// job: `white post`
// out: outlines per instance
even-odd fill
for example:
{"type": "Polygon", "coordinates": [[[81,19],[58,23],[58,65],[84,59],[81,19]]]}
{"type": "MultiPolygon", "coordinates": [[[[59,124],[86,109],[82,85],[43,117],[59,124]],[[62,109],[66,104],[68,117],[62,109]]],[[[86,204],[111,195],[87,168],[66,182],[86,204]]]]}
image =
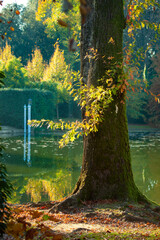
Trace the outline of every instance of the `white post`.
{"type": "MultiPolygon", "coordinates": [[[[31,128],[29,124],[28,125],[28,149],[27,162],[29,167],[31,164],[30,160],[31,162],[31,140],[30,142],[31,136],[31,128]]],[[[31,105],[32,101],[30,98],[28,101],[28,121],[32,120],[31,119],[31,105]]]]}
{"type": "MultiPolygon", "coordinates": [[[[28,121],[32,120],[31,119],[31,105],[32,104],[28,103],[28,121]]],[[[29,124],[28,125],[28,136],[30,134],[31,130],[31,128],[29,124]]]]}
{"type": "Polygon", "coordinates": [[[24,105],[24,133],[26,133],[26,105],[24,105]]]}
{"type": "Polygon", "coordinates": [[[24,162],[26,159],[26,105],[24,105],[24,162]]]}
{"type": "Polygon", "coordinates": [[[30,135],[30,131],[28,134],[28,148],[27,161],[29,167],[31,164],[31,148],[30,135]]]}

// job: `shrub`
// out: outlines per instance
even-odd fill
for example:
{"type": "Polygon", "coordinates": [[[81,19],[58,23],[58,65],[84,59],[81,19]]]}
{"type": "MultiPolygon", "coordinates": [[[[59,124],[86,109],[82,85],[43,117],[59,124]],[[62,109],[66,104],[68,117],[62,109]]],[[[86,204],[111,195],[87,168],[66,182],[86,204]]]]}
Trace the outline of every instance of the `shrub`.
{"type": "Polygon", "coordinates": [[[51,119],[51,121],[56,113],[55,98],[52,92],[48,91],[41,90],[35,89],[1,89],[0,92],[0,123],[3,125],[10,126],[18,128],[23,128],[24,116],[24,104],[28,104],[28,99],[32,99],[32,119],[38,119],[36,120],[45,119],[51,119]]]}
{"type": "MultiPolygon", "coordinates": [[[[8,199],[11,195],[12,190],[12,186],[9,181],[7,175],[7,173],[6,168],[4,164],[0,162],[0,236],[2,236],[5,230],[7,222],[9,218],[10,212],[10,210],[7,204],[7,201],[8,199]]],[[[3,146],[0,146],[0,157],[2,156],[2,152],[3,146]]]]}
{"type": "MultiPolygon", "coordinates": [[[[12,190],[12,186],[9,181],[7,177],[7,173],[5,165],[0,162],[0,236],[2,236],[5,230],[8,218],[9,218],[10,211],[8,206],[7,204],[7,200],[11,195],[12,190]]],[[[0,86],[1,88],[4,84],[3,80],[2,79],[6,77],[2,71],[0,71],[0,86]]],[[[0,146],[0,157],[2,157],[2,151],[4,148],[1,144],[0,146]]],[[[1,131],[1,126],[0,129],[1,131]]]]}

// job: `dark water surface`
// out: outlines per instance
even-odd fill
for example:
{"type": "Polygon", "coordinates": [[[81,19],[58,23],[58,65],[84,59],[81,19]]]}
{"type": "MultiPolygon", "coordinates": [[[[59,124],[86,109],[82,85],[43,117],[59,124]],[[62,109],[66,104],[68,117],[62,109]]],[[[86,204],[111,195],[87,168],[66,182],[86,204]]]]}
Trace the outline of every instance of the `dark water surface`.
{"type": "MultiPolygon", "coordinates": [[[[51,200],[52,201],[62,198],[71,192],[79,176],[81,168],[83,146],[82,145],[82,139],[62,149],[59,149],[58,145],[59,137],[53,136],[43,136],[31,137],[30,147],[26,138],[26,144],[23,137],[5,137],[1,139],[6,149],[2,160],[6,163],[10,179],[14,187],[14,190],[11,201],[13,203],[25,203],[29,201],[34,201],[34,202],[51,200]]],[[[135,132],[130,132],[130,141],[132,160],[132,164],[135,182],[142,192],[152,200],[160,204],[160,132],[149,132],[137,131],[135,132]]]]}

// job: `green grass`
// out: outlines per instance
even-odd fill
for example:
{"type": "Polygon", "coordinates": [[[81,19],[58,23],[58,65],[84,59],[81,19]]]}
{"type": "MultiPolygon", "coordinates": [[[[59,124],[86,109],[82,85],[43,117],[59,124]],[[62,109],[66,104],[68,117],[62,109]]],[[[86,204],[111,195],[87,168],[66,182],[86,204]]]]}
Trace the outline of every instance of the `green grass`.
{"type": "Polygon", "coordinates": [[[108,240],[115,239],[129,239],[127,240],[136,239],[138,240],[143,239],[160,239],[160,234],[152,233],[150,235],[143,233],[145,234],[135,233],[131,233],[128,232],[124,233],[87,233],[77,234],[73,235],[73,234],[63,239],[66,240],[71,240],[69,239],[78,240],[103,240],[110,239],[108,240]]]}

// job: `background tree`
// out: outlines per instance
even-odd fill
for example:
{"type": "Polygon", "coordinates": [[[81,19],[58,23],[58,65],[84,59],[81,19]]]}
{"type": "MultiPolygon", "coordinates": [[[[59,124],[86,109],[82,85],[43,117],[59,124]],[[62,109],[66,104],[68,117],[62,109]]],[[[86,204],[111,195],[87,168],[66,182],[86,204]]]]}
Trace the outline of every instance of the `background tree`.
{"type": "MultiPolygon", "coordinates": [[[[133,86],[133,82],[136,81],[137,87],[140,90],[140,86],[148,90],[151,83],[152,75],[152,58],[156,51],[156,46],[159,45],[159,26],[160,22],[159,13],[159,6],[150,1],[131,1],[129,6],[129,1],[125,1],[125,14],[127,17],[127,21],[128,27],[124,31],[124,38],[123,42],[124,48],[124,55],[125,59],[124,63],[129,70],[134,68],[138,69],[137,73],[132,80],[132,88],[133,86]],[[140,83],[139,85],[138,80],[140,83]]],[[[148,123],[148,117],[147,108],[149,97],[143,90],[137,91],[135,87],[134,89],[135,94],[134,95],[132,91],[128,94],[129,98],[127,101],[127,116],[130,124],[132,122],[141,123],[148,123]]],[[[158,0],[157,3],[160,3],[158,0]]]]}
{"type": "Polygon", "coordinates": [[[150,86],[150,90],[151,94],[149,98],[148,110],[149,118],[149,122],[152,126],[156,127],[160,127],[160,103],[159,99],[160,93],[160,80],[159,82],[160,76],[160,67],[159,69],[160,63],[160,52],[156,52],[158,53],[152,58],[152,74],[153,78],[152,78],[150,86]]]}
{"type": "Polygon", "coordinates": [[[18,9],[20,13],[20,14],[15,17],[12,21],[10,25],[11,26],[13,27],[14,31],[8,31],[6,36],[3,41],[0,42],[0,46],[1,48],[5,47],[6,41],[8,41],[12,46],[12,50],[13,50],[16,57],[21,57],[22,62],[25,66],[28,62],[28,58],[32,56],[32,52],[36,47],[40,49],[42,53],[43,57],[45,61],[49,60],[54,50],[54,45],[57,39],[57,37],[54,39],[48,38],[47,33],[45,33],[45,27],[42,22],[37,22],[35,17],[35,13],[36,9],[31,7],[35,4],[30,4],[30,1],[27,6],[27,7],[22,6],[24,5],[11,4],[2,9],[3,21],[8,22],[11,20],[12,15],[12,11],[9,10],[14,9],[18,9]],[[51,50],[51,46],[53,47],[53,51],[51,50]]]}
{"type": "Polygon", "coordinates": [[[1,34],[4,34],[4,38],[3,41],[0,41],[0,47],[3,48],[5,47],[6,43],[6,42],[13,43],[12,49],[15,51],[16,55],[16,57],[20,57],[22,50],[19,43],[21,42],[22,34],[22,30],[23,22],[22,24],[21,19],[20,12],[24,9],[23,5],[12,4],[8,4],[7,6],[2,9],[1,13],[2,19],[2,23],[4,23],[5,24],[1,24],[1,34]],[[17,43],[17,47],[13,44],[16,42],[17,43]],[[19,14],[16,14],[16,10],[17,12],[19,14]],[[19,39],[18,43],[17,40],[17,39],[19,39]]]}
{"type": "Polygon", "coordinates": [[[32,83],[31,85],[36,86],[37,81],[39,84],[42,81],[45,65],[43,58],[43,57],[40,50],[37,47],[32,55],[32,59],[28,61],[26,68],[28,77],[31,79],[29,80],[33,82],[32,83]]]}
{"type": "Polygon", "coordinates": [[[2,49],[0,49],[0,68],[5,74],[5,84],[7,87],[18,88],[24,88],[25,85],[28,80],[27,75],[27,73],[24,67],[21,62],[20,58],[16,58],[13,54],[11,50],[11,46],[6,43],[6,46],[2,49]]]}
{"type": "Polygon", "coordinates": [[[66,63],[71,65],[73,70],[79,70],[80,66],[79,55],[79,48],[76,46],[76,48],[72,53],[67,50],[70,49],[70,43],[69,45],[70,40],[74,40],[76,45],[77,45],[79,44],[80,36],[80,21],[79,2],[74,0],[70,3],[72,7],[68,9],[63,2],[64,1],[57,1],[53,4],[53,0],[50,0],[46,1],[39,1],[38,7],[36,15],[36,19],[39,21],[42,21],[45,27],[47,33],[49,37],[55,40],[59,39],[59,43],[60,47],[64,52],[65,60],[66,58],[66,63]]]}
{"type": "Polygon", "coordinates": [[[126,76],[127,82],[129,86],[127,90],[127,96],[126,94],[127,100],[126,99],[127,114],[127,118],[129,123],[142,123],[140,124],[147,122],[147,112],[148,96],[144,91],[144,90],[146,87],[146,80],[144,81],[141,80],[141,71],[136,67],[130,67],[132,66],[127,67],[125,66],[127,74],[126,76]]]}
{"type": "MultiPolygon", "coordinates": [[[[60,50],[58,42],[55,45],[55,51],[52,57],[51,58],[48,66],[46,66],[43,77],[43,83],[45,83],[45,87],[46,89],[55,91],[55,85],[56,87],[56,95],[57,115],[57,119],[59,119],[59,103],[63,102],[64,101],[68,101],[69,97],[69,96],[66,90],[63,85],[63,82],[66,75],[66,71],[67,67],[64,56],[64,53],[60,50]]],[[[43,85],[44,87],[44,84],[43,85]]]]}
{"type": "Polygon", "coordinates": [[[5,66],[6,65],[8,61],[12,60],[14,57],[14,55],[12,53],[11,47],[7,42],[5,46],[5,47],[1,49],[0,50],[0,56],[1,64],[2,62],[5,66]]]}
{"type": "Polygon", "coordinates": [[[126,102],[127,112],[127,118],[129,123],[141,123],[143,124],[147,122],[146,115],[147,117],[147,98],[148,98],[147,94],[140,89],[138,91],[132,92],[134,91],[127,92],[127,94],[128,98],[126,102]]]}

